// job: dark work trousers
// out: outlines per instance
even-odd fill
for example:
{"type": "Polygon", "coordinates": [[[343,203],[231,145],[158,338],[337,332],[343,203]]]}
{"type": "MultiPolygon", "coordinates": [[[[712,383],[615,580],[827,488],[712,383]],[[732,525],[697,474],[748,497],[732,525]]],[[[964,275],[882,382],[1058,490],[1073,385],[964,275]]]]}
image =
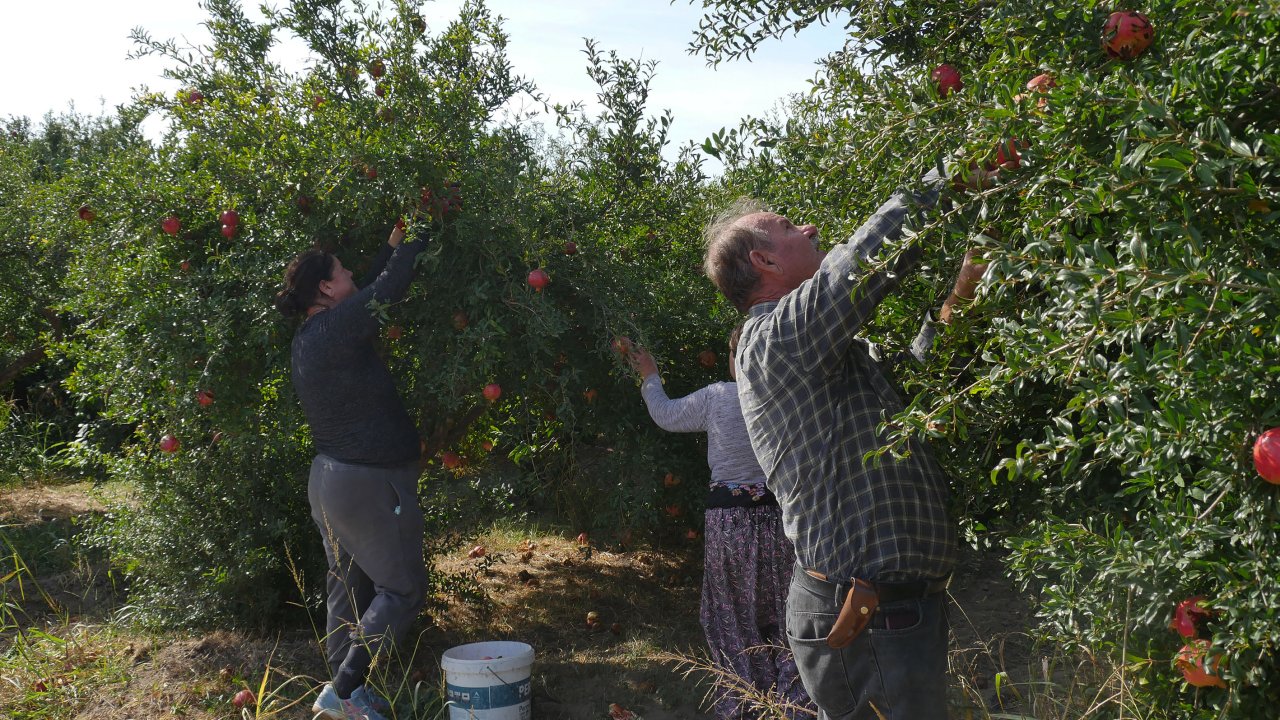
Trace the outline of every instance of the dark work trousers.
{"type": "Polygon", "coordinates": [[[945,592],[880,605],[866,629],[849,645],[836,651],[825,642],[841,607],[848,585],[818,580],[796,566],[787,600],[787,636],[803,683],[820,710],[818,720],[947,720],[946,681],[948,626],[944,610],[945,592]]]}
{"type": "Polygon", "coordinates": [[[311,465],[308,492],[313,518],[321,534],[328,562],[326,643],[327,657],[338,696],[345,698],[366,679],[372,661],[402,639],[424,604],[428,580],[423,558],[424,521],[417,499],[418,462],[387,468],[344,463],[318,454],[311,465]]]}

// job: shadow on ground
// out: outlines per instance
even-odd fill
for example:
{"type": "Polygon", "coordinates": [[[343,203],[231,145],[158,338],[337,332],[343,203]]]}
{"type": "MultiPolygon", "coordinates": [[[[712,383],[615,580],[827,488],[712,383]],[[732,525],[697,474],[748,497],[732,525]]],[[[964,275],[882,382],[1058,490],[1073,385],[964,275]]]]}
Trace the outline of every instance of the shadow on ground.
{"type": "MultiPolygon", "coordinates": [[[[458,592],[434,597],[399,662],[384,667],[382,686],[400,699],[395,720],[442,718],[438,697],[442,681],[439,658],[446,648],[469,642],[504,639],[526,642],[535,648],[533,718],[603,720],[614,702],[649,720],[705,718],[706,677],[683,677],[675,667],[655,659],[657,653],[704,654],[705,646],[698,618],[702,558],[700,541],[683,542],[668,548],[610,552],[584,548],[557,530],[506,528],[482,536],[484,557],[471,557],[464,551],[437,559],[437,570],[461,580],[458,592]],[[427,701],[415,710],[409,701],[415,690],[427,701]]],[[[240,690],[251,689],[259,701],[258,718],[311,719],[310,704],[326,673],[317,631],[310,627],[283,628],[271,638],[226,629],[204,634],[147,634],[118,622],[128,611],[124,595],[101,564],[78,556],[66,548],[82,517],[102,510],[81,486],[18,489],[0,496],[0,521],[9,544],[33,559],[31,579],[18,592],[13,580],[3,588],[8,600],[20,599],[12,616],[24,632],[0,631],[0,705],[17,717],[88,720],[176,717],[198,720],[242,717],[230,700],[240,690]]],[[[1042,662],[1024,631],[1031,620],[1029,606],[1005,575],[998,555],[969,553],[958,570],[951,591],[953,716],[983,718],[994,712],[1025,712],[1023,697],[1007,687],[1032,682],[1042,662]]],[[[316,624],[322,623],[321,608],[311,608],[316,624]]]]}

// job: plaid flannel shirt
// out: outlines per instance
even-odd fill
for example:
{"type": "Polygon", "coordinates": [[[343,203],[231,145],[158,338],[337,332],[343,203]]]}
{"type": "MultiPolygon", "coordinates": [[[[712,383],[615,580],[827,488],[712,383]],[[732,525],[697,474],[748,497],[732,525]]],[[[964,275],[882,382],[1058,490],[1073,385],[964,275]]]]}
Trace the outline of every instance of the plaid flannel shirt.
{"type": "MultiPolygon", "coordinates": [[[[957,533],[946,512],[947,480],[927,445],[914,439],[905,458],[887,453],[864,461],[864,455],[888,443],[876,427],[904,407],[898,391],[874,355],[874,347],[856,335],[880,303],[898,284],[901,274],[914,268],[922,252],[913,244],[887,272],[870,266],[886,239],[900,237],[908,212],[909,196],[901,191],[885,203],[847,242],[832,249],[813,278],[779,300],[753,305],[741,336],[737,357],[739,396],[753,447],[782,508],[786,535],[794,542],[800,565],[841,579],[854,577],[888,582],[940,578],[951,572],[957,557],[957,533]]],[[[936,171],[925,177],[931,189],[913,199],[921,206],[935,205],[941,180],[936,171]]],[[[921,351],[932,335],[928,323],[912,351],[921,351]]]]}

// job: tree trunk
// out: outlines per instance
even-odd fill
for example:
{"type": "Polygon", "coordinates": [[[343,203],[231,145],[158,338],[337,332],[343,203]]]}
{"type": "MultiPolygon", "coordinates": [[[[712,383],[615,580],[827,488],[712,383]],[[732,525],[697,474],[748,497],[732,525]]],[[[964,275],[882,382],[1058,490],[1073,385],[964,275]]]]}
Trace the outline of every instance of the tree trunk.
{"type": "Polygon", "coordinates": [[[438,454],[464,436],[471,425],[488,411],[488,406],[484,404],[479,404],[472,407],[459,418],[437,424],[425,441],[424,458],[431,458],[438,454]]]}
{"type": "Polygon", "coordinates": [[[43,346],[28,350],[7,366],[0,369],[0,389],[5,388],[27,369],[45,359],[46,355],[43,346]]]}

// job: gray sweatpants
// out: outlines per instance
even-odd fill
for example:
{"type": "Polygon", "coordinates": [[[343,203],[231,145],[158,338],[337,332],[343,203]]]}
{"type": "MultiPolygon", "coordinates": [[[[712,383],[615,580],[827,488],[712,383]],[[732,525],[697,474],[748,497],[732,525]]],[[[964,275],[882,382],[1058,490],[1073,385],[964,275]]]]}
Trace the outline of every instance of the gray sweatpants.
{"type": "Polygon", "coordinates": [[[308,492],[313,518],[322,535],[329,571],[327,578],[327,658],[339,696],[344,697],[365,681],[372,658],[388,650],[388,644],[401,641],[424,604],[428,580],[423,558],[424,519],[417,501],[418,462],[390,468],[349,464],[318,454],[311,465],[308,492]]]}

